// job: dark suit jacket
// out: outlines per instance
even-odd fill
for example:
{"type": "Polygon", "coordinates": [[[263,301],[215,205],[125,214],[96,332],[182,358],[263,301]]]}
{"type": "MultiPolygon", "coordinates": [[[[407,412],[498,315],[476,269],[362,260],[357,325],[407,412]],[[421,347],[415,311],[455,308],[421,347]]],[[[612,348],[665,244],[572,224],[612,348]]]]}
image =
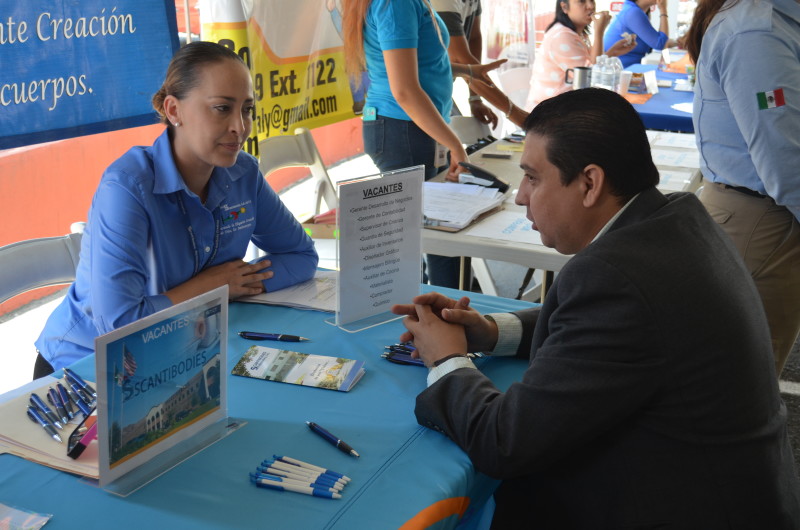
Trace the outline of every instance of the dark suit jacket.
{"type": "Polygon", "coordinates": [[[558,275],[541,308],[518,313],[526,329],[519,352],[531,358],[523,379],[502,393],[478,370],[459,369],[441,379],[417,397],[416,413],[419,423],[445,433],[467,453],[478,470],[504,481],[497,492],[494,528],[546,528],[795,529],[800,528],[800,490],[786,431],[786,411],[777,386],[768,328],[756,289],[736,252],[693,194],[673,194],[666,198],[654,189],[641,193],[604,235],[574,256],[558,275]]]}

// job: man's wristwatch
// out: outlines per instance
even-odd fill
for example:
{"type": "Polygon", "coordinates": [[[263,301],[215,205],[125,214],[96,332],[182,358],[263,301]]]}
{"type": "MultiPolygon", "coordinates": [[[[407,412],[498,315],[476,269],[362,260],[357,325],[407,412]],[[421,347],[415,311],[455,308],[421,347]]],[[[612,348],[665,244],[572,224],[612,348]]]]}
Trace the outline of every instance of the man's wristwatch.
{"type": "Polygon", "coordinates": [[[467,358],[470,357],[466,354],[460,353],[455,353],[439,359],[433,363],[433,366],[436,367],[451,359],[459,357],[463,357],[467,358]]]}

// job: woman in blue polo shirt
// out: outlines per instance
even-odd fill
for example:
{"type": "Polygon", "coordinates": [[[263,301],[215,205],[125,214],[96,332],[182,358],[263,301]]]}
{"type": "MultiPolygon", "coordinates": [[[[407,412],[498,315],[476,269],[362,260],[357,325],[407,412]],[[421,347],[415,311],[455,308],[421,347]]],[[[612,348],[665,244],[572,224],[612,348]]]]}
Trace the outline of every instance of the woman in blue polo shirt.
{"type": "Polygon", "coordinates": [[[225,284],[232,298],[277,290],[312,278],[319,258],[310,239],[263,178],[256,159],[240,150],[252,127],[253,90],[249,70],[237,55],[221,45],[197,41],[181,48],[171,60],[164,83],[152,101],[166,128],[150,147],[134,147],[106,169],[92,202],[83,238],[78,273],[63,302],[52,313],[35,345],[40,352],[33,375],[38,378],[94,352],[95,337],[225,284]],[[253,264],[242,261],[250,240],[269,255],[253,264]]]}
{"type": "Polygon", "coordinates": [[[636,45],[631,51],[619,57],[624,67],[641,62],[644,56],[654,50],[661,50],[675,45],[675,41],[669,39],[669,29],[667,7],[667,0],[625,0],[622,9],[607,27],[603,39],[604,47],[606,51],[623,38],[623,33],[635,35],[636,45]],[[654,28],[647,14],[654,5],[658,5],[659,13],[659,30],[654,28]]]}

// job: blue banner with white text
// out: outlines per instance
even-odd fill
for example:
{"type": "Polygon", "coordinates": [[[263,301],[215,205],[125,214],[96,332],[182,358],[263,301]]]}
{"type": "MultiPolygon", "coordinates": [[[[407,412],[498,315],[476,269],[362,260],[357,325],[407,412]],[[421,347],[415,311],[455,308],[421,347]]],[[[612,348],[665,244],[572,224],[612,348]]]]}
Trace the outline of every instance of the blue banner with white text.
{"type": "Polygon", "coordinates": [[[4,149],[72,137],[156,123],[157,117],[151,105],[151,97],[161,86],[170,58],[179,47],[174,0],[116,0],[112,2],[96,0],[0,0],[0,149],[4,149]]]}

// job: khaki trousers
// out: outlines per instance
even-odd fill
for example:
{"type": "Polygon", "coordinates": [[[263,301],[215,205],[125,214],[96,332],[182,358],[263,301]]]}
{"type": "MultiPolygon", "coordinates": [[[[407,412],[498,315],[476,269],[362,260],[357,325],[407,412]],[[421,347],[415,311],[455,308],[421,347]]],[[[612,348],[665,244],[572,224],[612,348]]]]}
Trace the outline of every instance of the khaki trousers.
{"type": "Polygon", "coordinates": [[[699,197],[713,218],[732,239],[752,276],[763,303],[771,333],[777,374],[779,375],[800,332],[800,222],[784,207],[778,206],[771,197],[759,198],[707,181],[699,197]]]}

